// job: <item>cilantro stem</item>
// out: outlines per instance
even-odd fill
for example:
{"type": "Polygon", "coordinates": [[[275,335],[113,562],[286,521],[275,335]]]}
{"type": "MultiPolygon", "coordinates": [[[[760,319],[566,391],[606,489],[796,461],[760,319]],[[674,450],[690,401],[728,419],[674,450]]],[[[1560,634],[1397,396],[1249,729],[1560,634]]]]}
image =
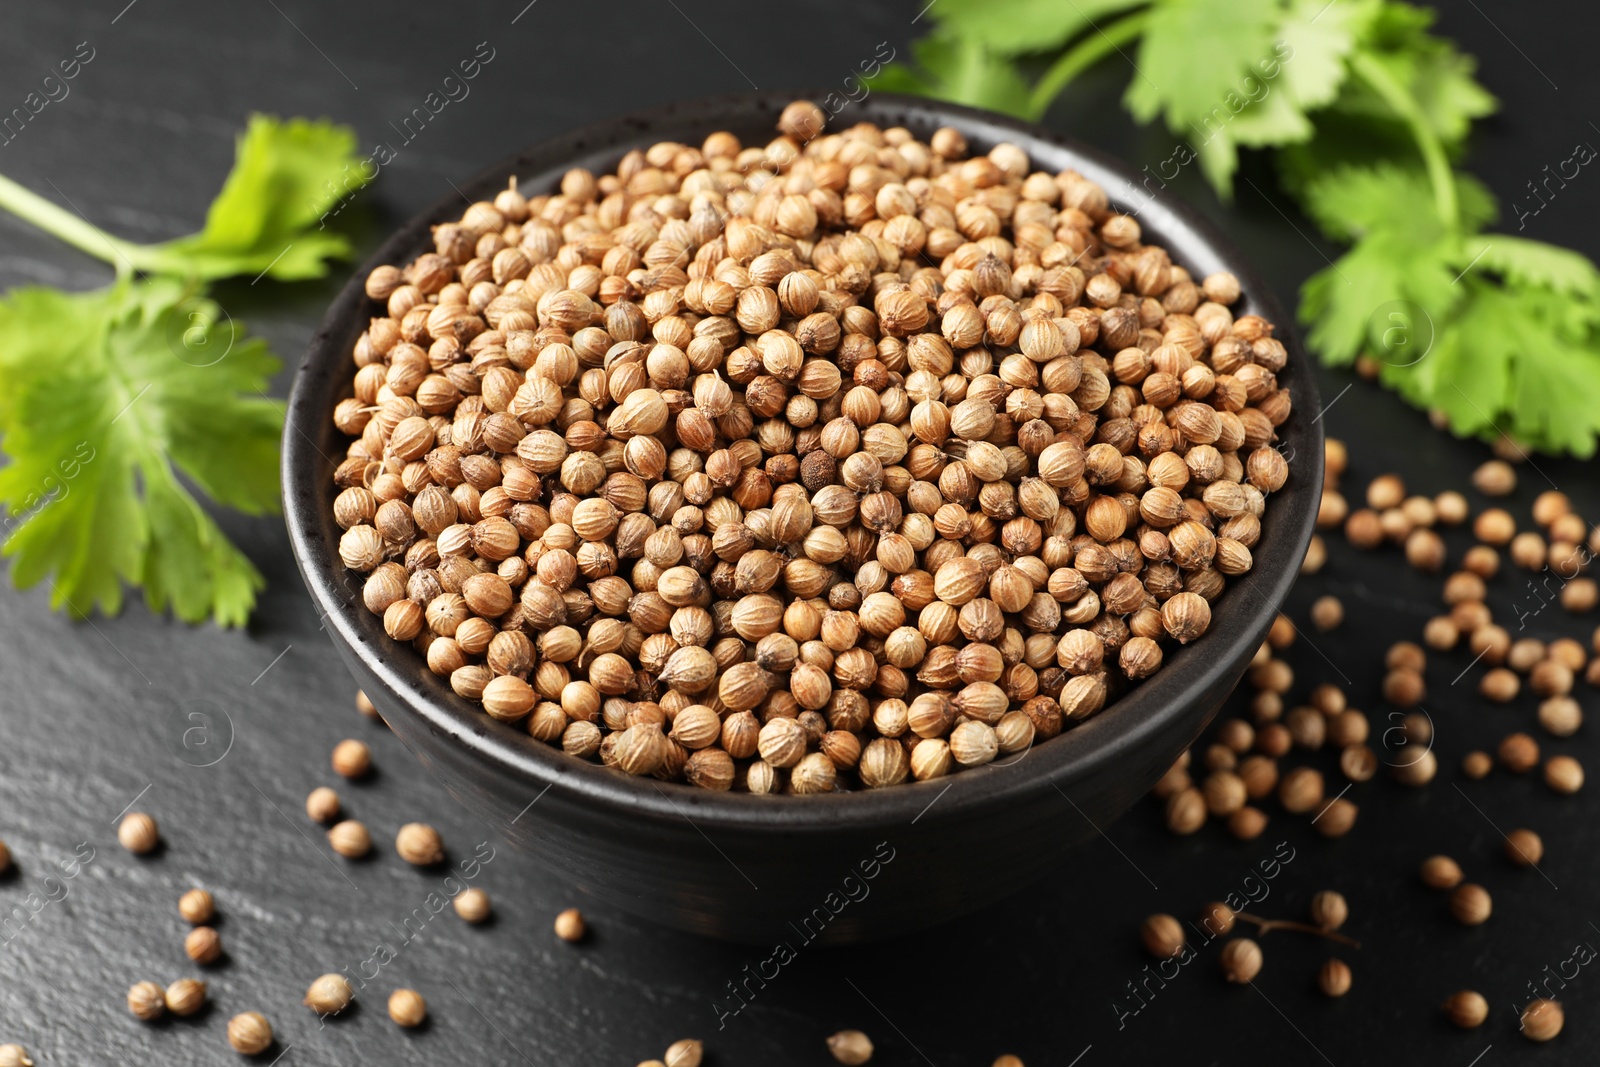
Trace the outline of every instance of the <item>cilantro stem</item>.
{"type": "Polygon", "coordinates": [[[1138,38],[1144,30],[1148,13],[1141,11],[1126,16],[1102,30],[1096,27],[1095,34],[1084,39],[1057,59],[1046,71],[1030,94],[1028,116],[1035,120],[1042,118],[1052,102],[1072,80],[1114,51],[1138,38]]]}
{"type": "Polygon", "coordinates": [[[1367,83],[1408,126],[1428,173],[1438,213],[1443,223],[1452,230],[1459,225],[1458,197],[1453,170],[1442,144],[1428,123],[1419,103],[1388,71],[1369,54],[1358,51],[1351,57],[1351,71],[1367,83]]]}
{"type": "Polygon", "coordinates": [[[120,276],[128,276],[135,270],[148,270],[158,265],[161,257],[155,249],[117,238],[96,227],[80,216],[42,197],[5,176],[0,174],[0,207],[46,232],[90,255],[112,264],[120,276]]]}

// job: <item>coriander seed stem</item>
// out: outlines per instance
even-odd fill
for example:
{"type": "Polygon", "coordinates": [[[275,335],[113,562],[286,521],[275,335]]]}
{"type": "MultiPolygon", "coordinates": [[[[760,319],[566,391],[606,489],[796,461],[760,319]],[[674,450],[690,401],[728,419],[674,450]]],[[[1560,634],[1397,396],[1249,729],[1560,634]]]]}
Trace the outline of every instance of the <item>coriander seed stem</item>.
{"type": "Polygon", "coordinates": [[[1291,920],[1277,919],[1265,919],[1242,912],[1234,912],[1234,918],[1255,925],[1259,933],[1264,934],[1275,929],[1291,930],[1324,937],[1355,948],[1360,948],[1359,942],[1335,931],[1325,929],[1306,923],[1291,920]]]}
{"type": "Polygon", "coordinates": [[[1440,140],[1430,127],[1417,101],[1385,68],[1369,55],[1358,52],[1350,59],[1352,72],[1367,83],[1408,126],[1427,170],[1441,222],[1454,229],[1459,223],[1458,197],[1453,170],[1440,140]]]}
{"type": "Polygon", "coordinates": [[[1084,39],[1063,54],[1047,69],[1030,94],[1028,116],[1035,120],[1040,119],[1057,96],[1073,79],[1120,47],[1138,38],[1144,30],[1148,13],[1140,11],[1124,17],[1102,30],[1097,28],[1094,34],[1084,39]]]}
{"type": "Polygon", "coordinates": [[[5,176],[0,174],[0,207],[88,254],[112,264],[120,275],[128,275],[133,269],[145,267],[145,248],[112,236],[75,214],[42,197],[5,176]]]}

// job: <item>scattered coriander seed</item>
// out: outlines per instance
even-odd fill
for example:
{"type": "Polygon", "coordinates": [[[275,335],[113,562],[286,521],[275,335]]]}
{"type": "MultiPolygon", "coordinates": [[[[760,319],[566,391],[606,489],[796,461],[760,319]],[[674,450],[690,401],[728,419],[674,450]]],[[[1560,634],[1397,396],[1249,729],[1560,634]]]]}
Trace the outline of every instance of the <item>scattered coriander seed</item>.
{"type": "Polygon", "coordinates": [[[1420,877],[1424,884],[1430,888],[1441,890],[1452,889],[1461,884],[1464,875],[1459,865],[1452,858],[1442,855],[1435,855],[1425,859],[1420,868],[1420,877]]]}
{"type": "Polygon", "coordinates": [[[1357,806],[1347,798],[1341,797],[1330,802],[1314,820],[1315,829],[1324,837],[1333,838],[1344,836],[1354,826],[1359,810],[1357,806]]]}
{"type": "Polygon", "coordinates": [[[0,1045],[0,1067],[34,1067],[34,1063],[22,1046],[14,1044],[0,1045]]]}
{"type": "Polygon", "coordinates": [[[1600,585],[1589,577],[1572,578],[1561,590],[1559,598],[1564,609],[1573,614],[1583,614],[1593,610],[1600,601],[1600,585]]]}
{"type": "Polygon", "coordinates": [[[1584,781],[1584,773],[1582,765],[1576,758],[1566,755],[1556,755],[1546,761],[1544,769],[1544,779],[1548,787],[1560,795],[1572,795],[1581,789],[1584,781]]]}
{"type": "Polygon", "coordinates": [[[1171,915],[1158,913],[1146,918],[1141,927],[1141,939],[1145,950],[1158,959],[1168,959],[1176,956],[1182,951],[1185,941],[1183,929],[1179,921],[1171,915]]]}
{"type": "Polygon", "coordinates": [[[308,794],[305,806],[306,814],[313,822],[325,824],[337,819],[342,809],[341,801],[337,792],[331,788],[323,786],[314,789],[308,794]]]}
{"type": "Polygon", "coordinates": [[[703,1057],[703,1045],[699,1040],[685,1038],[674,1042],[667,1050],[663,1058],[664,1067],[700,1067],[703,1057]]]}
{"type": "Polygon", "coordinates": [[[1236,912],[1225,903],[1215,902],[1205,907],[1202,913],[1201,922],[1207,934],[1213,937],[1224,936],[1233,930],[1236,920],[1236,912]]]}
{"type": "Polygon", "coordinates": [[[1261,809],[1247,805],[1230,814],[1227,819],[1227,827],[1231,835],[1240,840],[1252,840],[1260,836],[1268,824],[1268,816],[1261,809]]]}
{"type": "Polygon", "coordinates": [[[1019,1056],[1011,1054],[1003,1054],[994,1060],[991,1067],[1025,1067],[1024,1063],[1019,1056]]]}
{"type": "Polygon", "coordinates": [[[1344,996],[1352,986],[1352,975],[1350,967],[1343,961],[1335,958],[1325,961],[1318,972],[1317,983],[1321,992],[1328,997],[1335,998],[1344,996]]]}
{"type": "Polygon", "coordinates": [[[555,934],[561,939],[570,943],[578,942],[584,938],[586,931],[585,918],[577,908],[568,908],[557,915],[554,925],[555,934]]]}
{"type": "Polygon", "coordinates": [[[273,1044],[273,1032],[269,1021],[260,1013],[252,1011],[236,1015],[230,1019],[227,1028],[227,1038],[231,1046],[237,1051],[246,1055],[257,1055],[266,1051],[273,1044]]]}
{"type": "Polygon", "coordinates": [[[1283,776],[1279,786],[1279,799],[1285,810],[1295,814],[1310,812],[1321,805],[1324,793],[1323,775],[1315,769],[1308,767],[1296,767],[1283,776]]]}
{"type": "Polygon", "coordinates": [[[827,1038],[827,1047],[835,1060],[850,1067],[857,1067],[870,1061],[874,1050],[873,1044],[866,1034],[858,1030],[844,1030],[836,1033],[827,1038]]]}
{"type": "Polygon", "coordinates": [[[1504,848],[1508,859],[1517,866],[1536,867],[1543,856],[1543,843],[1539,835],[1533,831],[1525,828],[1517,828],[1506,835],[1504,848]]]}
{"type": "Polygon", "coordinates": [[[1417,787],[1425,785],[1433,779],[1437,772],[1437,758],[1430,748],[1413,757],[1406,757],[1411,761],[1395,766],[1393,774],[1395,780],[1406,786],[1417,787]]]}
{"type": "Polygon", "coordinates": [[[189,978],[182,978],[171,983],[165,991],[164,998],[166,1007],[174,1016],[186,1017],[195,1014],[205,1005],[207,994],[207,984],[201,980],[189,978]]]}
{"type": "Polygon", "coordinates": [[[1492,910],[1492,901],[1488,891],[1481,886],[1474,883],[1462,883],[1452,890],[1449,900],[1449,908],[1453,917],[1463,925],[1470,926],[1480,925],[1490,917],[1492,910]]]}
{"type": "Polygon", "coordinates": [[[1389,473],[1377,477],[1369,483],[1366,494],[1367,503],[1371,507],[1379,511],[1400,506],[1405,498],[1405,487],[1400,475],[1389,473]]]}
{"type": "Polygon", "coordinates": [[[343,777],[353,780],[362,778],[369,773],[371,766],[371,755],[369,747],[363,742],[353,739],[346,739],[341,741],[334,747],[331,760],[333,770],[343,777]]]}
{"type": "Polygon", "coordinates": [[[131,1013],[137,1018],[144,1021],[153,1021],[163,1016],[166,1010],[165,996],[162,988],[154,982],[142,981],[131,986],[127,995],[127,1005],[131,1013]]]}
{"type": "Polygon", "coordinates": [[[1220,961],[1226,980],[1232,983],[1243,984],[1251,982],[1260,971],[1263,963],[1263,955],[1259,945],[1247,937],[1229,940],[1223,947],[1220,954],[1220,961]]]}
{"type": "Polygon", "coordinates": [[[1313,602],[1310,611],[1310,617],[1314,626],[1321,632],[1329,632],[1339,627],[1344,617],[1344,609],[1341,601],[1336,596],[1324,595],[1313,602]]]}
{"type": "Polygon", "coordinates": [[[1529,1040],[1542,1043],[1551,1040],[1560,1033],[1564,1025],[1564,1011],[1558,1002],[1550,999],[1539,998],[1533,1000],[1523,1009],[1520,1020],[1520,1028],[1523,1035],[1529,1040]]]}
{"type": "Polygon", "coordinates": [[[1487,461],[1481,465],[1473,472],[1471,480],[1474,487],[1486,496],[1500,497],[1510,495],[1515,489],[1517,482],[1515,470],[1507,462],[1496,459],[1487,461]]]}
{"type": "Polygon", "coordinates": [[[421,1026],[427,1018],[427,1007],[424,998],[414,990],[403,988],[393,991],[388,1000],[388,1012],[392,1021],[404,1028],[413,1028],[421,1026]]]}
{"type": "Polygon", "coordinates": [[[1474,1029],[1483,1023],[1488,1013],[1488,1003],[1481,994],[1470,990],[1464,990],[1453,994],[1443,1002],[1442,1009],[1453,1024],[1462,1029],[1474,1029]]]}
{"type": "Polygon", "coordinates": [[[1501,764],[1513,773],[1524,773],[1538,764],[1539,758],[1539,748],[1537,743],[1529,734],[1518,732],[1505,736],[1498,747],[1498,754],[1501,764]]]}
{"type": "Polygon", "coordinates": [[[344,820],[331,827],[327,833],[327,838],[332,849],[341,856],[350,859],[360,858],[368,854],[372,846],[370,834],[364,824],[356,820],[344,820]]]}
{"type": "Polygon", "coordinates": [[[1337,930],[1345,921],[1348,916],[1348,905],[1342,894],[1332,890],[1323,890],[1315,894],[1310,903],[1310,918],[1315,925],[1324,930],[1337,930]]]}
{"type": "Polygon", "coordinates": [[[190,959],[202,965],[215,963],[222,955],[222,946],[220,936],[214,927],[207,926],[197,926],[186,935],[184,942],[186,952],[190,959]]]}
{"type": "Polygon", "coordinates": [[[1467,753],[1462,760],[1462,771],[1469,778],[1475,780],[1481,780],[1491,772],[1493,767],[1493,759],[1489,754],[1481,751],[1474,750],[1467,753]]]}
{"type": "Polygon", "coordinates": [[[318,977],[310,984],[303,1000],[303,1004],[319,1015],[335,1015],[344,1010],[354,998],[354,992],[350,983],[342,974],[329,973],[318,977]]]}
{"type": "Polygon", "coordinates": [[[429,866],[442,862],[444,855],[442,840],[434,827],[421,823],[408,823],[401,827],[396,836],[396,852],[407,862],[417,866],[429,866]]]}
{"type": "Polygon", "coordinates": [[[363,690],[357,690],[355,698],[355,706],[362,715],[369,718],[378,718],[379,714],[374,704],[363,690]]]}
{"type": "Polygon", "coordinates": [[[468,923],[477,924],[484,922],[490,917],[492,908],[488,894],[480,888],[471,887],[454,896],[453,905],[458,916],[468,923]]]}
{"type": "Polygon", "coordinates": [[[1201,791],[1192,787],[1183,789],[1169,797],[1166,807],[1166,825],[1171,832],[1182,835],[1194,833],[1204,825],[1207,813],[1206,801],[1201,791]]]}
{"type": "Polygon", "coordinates": [[[210,922],[216,912],[213,895],[204,889],[195,888],[183,893],[178,903],[178,910],[182,918],[189,923],[197,925],[210,922]]]}
{"type": "Polygon", "coordinates": [[[118,842],[129,852],[140,855],[147,854],[154,850],[160,842],[159,830],[155,820],[148,814],[141,812],[130,812],[122,819],[117,832],[118,842]]]}
{"type": "Polygon", "coordinates": [[[1515,699],[1520,690],[1520,679],[1512,670],[1502,667],[1496,667],[1486,672],[1480,682],[1480,691],[1485,698],[1497,703],[1508,703],[1515,699]]]}

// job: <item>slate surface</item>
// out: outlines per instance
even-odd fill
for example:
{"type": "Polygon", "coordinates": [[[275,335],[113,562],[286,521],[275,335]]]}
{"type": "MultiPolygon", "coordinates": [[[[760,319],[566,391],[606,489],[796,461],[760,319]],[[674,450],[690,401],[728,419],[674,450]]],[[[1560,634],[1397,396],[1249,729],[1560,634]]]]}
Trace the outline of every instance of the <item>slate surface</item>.
{"type": "MultiPolygon", "coordinates": [[[[48,612],[43,592],[0,592],[0,832],[18,863],[0,887],[0,918],[36,891],[48,904],[7,927],[0,948],[0,1041],[21,1041],[45,1064],[234,1063],[222,1034],[231,1013],[260,1009],[277,1025],[283,1064],[639,1062],[682,1035],[702,1036],[715,1064],[827,1064],[822,1037],[844,1026],[868,1030],[883,1064],[986,1064],[1003,1051],[1037,1064],[1176,1063],[1583,1063],[1593,1058],[1600,979],[1583,967],[1565,988],[1568,1032],[1541,1048],[1516,1036],[1510,1003],[1583,941],[1600,946],[1596,791],[1560,801],[1534,779],[1463,783],[1458,757],[1534,720],[1530,697],[1502,710],[1477,699],[1465,655],[1437,657],[1428,672],[1442,771],[1433,788],[1415,793],[1380,779],[1351,791],[1363,814],[1351,836],[1329,843],[1282,815],[1257,842],[1237,844],[1214,828],[1176,842],[1147,802],[1078,853],[1078,872],[953,925],[891,943],[848,950],[804,950],[738,1014],[719,1019],[712,1003],[765,954],[695,940],[591,907],[592,939],[576,949],[552,938],[552,915],[580,899],[529,858],[499,848],[476,876],[498,905],[494,924],[476,930],[426,905],[447,872],[419,872],[397,862],[390,843],[399,823],[423,817],[441,828],[458,863],[491,838],[424,776],[389,734],[352,711],[350,682],[318,627],[276,519],[223,521],[270,581],[248,634],[184,628],[132,606],[121,617],[76,624],[48,612]],[[1288,933],[1266,938],[1267,967],[1253,990],[1218,981],[1212,946],[1163,988],[1148,982],[1140,1011],[1125,984],[1145,980],[1134,927],[1151,910],[1192,916],[1204,901],[1263,888],[1262,914],[1298,916],[1316,889],[1339,887],[1351,900],[1355,989],[1339,1003],[1320,999],[1311,983],[1326,946],[1288,933]],[[130,983],[190,975],[174,901],[191,884],[217,894],[227,961],[207,972],[214,1006],[193,1019],[147,1027],[122,1007],[130,983]],[[345,735],[373,745],[379,773],[341,792],[381,843],[370,863],[337,862],[301,812],[307,790],[332,780],[326,754],[345,735]],[[1412,870],[1431,851],[1452,852],[1495,894],[1495,918],[1475,931],[1455,927],[1412,870]],[[393,951],[348,1018],[320,1029],[298,999],[317,973],[367,968],[380,944],[393,951]],[[113,821],[135,799],[162,822],[165,850],[137,860],[115,846],[113,821]],[[1492,1021],[1475,1034],[1453,1032],[1432,1009],[1449,991],[1471,985],[1491,996],[1492,1021]],[[1497,829],[1535,826],[1548,846],[1542,877],[1500,859],[1497,829]],[[430,1026],[404,1035],[384,1018],[383,999],[398,984],[421,989],[433,1007],[430,1026]],[[209,722],[221,758],[207,767],[184,743],[184,731],[209,722]],[[45,881],[77,848],[76,878],[45,881]],[[1293,859],[1262,880],[1260,863],[1293,850],[1293,859]]],[[[381,139],[483,41],[495,52],[471,92],[414,136],[350,216],[364,248],[464,175],[560,129],[651,103],[748,86],[837,85],[885,39],[904,53],[923,5],[646,0],[334,5],[114,0],[9,6],[0,45],[0,109],[8,110],[84,40],[95,53],[70,90],[0,151],[0,170],[130,239],[156,240],[192,230],[230,160],[233,134],[250,110],[329,116],[356,125],[364,145],[381,139]]],[[[1471,164],[1508,205],[1582,141],[1600,140],[1587,109],[1600,83],[1581,34],[1560,28],[1577,4],[1532,3],[1489,10],[1443,3],[1442,28],[1476,55],[1507,116],[1484,123],[1471,164]]],[[[1348,679],[1353,701],[1385,729],[1377,659],[1387,642],[1416,634],[1438,592],[1390,553],[1362,558],[1336,545],[1326,572],[1297,590],[1291,609],[1301,622],[1313,596],[1334,591],[1360,622],[1292,649],[1300,685],[1348,679]]],[[[1354,482],[1393,468],[1425,492],[1460,486],[1486,449],[1450,441],[1388,395],[1339,373],[1322,377],[1329,432],[1352,443],[1354,482]]],[[[1237,236],[1285,297],[1330,254],[1289,207],[1246,185],[1234,206],[1220,206],[1190,173],[1175,188],[1237,236]]],[[[218,297],[293,363],[340,279],[292,286],[228,284],[218,297]]],[[[1132,161],[1160,161],[1172,151],[1167,134],[1129,129],[1115,103],[1125,69],[1091,75],[1050,124],[1132,161]]],[[[109,271],[8,217],[0,217],[0,284],[100,285],[109,271]]],[[[1581,175],[1526,221],[1526,232],[1600,253],[1595,195],[1581,175]]],[[[1519,507],[1551,483],[1600,516],[1593,466],[1542,461],[1522,468],[1519,507]]],[[[1530,621],[1530,633],[1587,637],[1592,624],[1550,609],[1530,621]]],[[[1490,603],[1508,619],[1525,592],[1521,575],[1496,581],[1490,603]]],[[[1593,752],[1593,726],[1549,751],[1593,752]]],[[[1266,168],[1246,169],[1258,188],[1273,190],[1266,168]]]]}

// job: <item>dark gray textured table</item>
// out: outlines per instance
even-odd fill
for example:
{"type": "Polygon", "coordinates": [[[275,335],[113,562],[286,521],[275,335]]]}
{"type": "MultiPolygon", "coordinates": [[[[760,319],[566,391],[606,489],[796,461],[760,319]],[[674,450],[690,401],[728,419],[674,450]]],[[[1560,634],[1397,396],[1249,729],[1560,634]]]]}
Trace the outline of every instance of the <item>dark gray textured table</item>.
{"type": "MultiPolygon", "coordinates": [[[[477,879],[496,900],[496,921],[471,929],[449,913],[419,921],[445,873],[411,870],[392,856],[393,830],[413,818],[439,825],[457,860],[491,837],[427,779],[388,732],[353,712],[351,683],[319,629],[276,520],[223,520],[270,582],[247,634],[180,626],[133,605],[119,618],[76,623],[48,612],[45,593],[0,592],[0,831],[18,866],[0,885],[0,919],[35,891],[45,903],[0,941],[0,1041],[20,1041],[47,1064],[233,1063],[222,1034],[229,1015],[254,1008],[274,1020],[283,1064],[636,1062],[659,1055],[673,1038],[701,1036],[715,1064],[827,1064],[822,1037],[844,1026],[868,1030],[884,1064],[986,1064],[1003,1051],[1038,1065],[1141,1063],[1588,1063],[1594,1058],[1600,978],[1588,967],[1567,984],[1567,1033],[1543,1048],[1517,1037],[1509,1004],[1582,941],[1600,946],[1596,791],[1559,801],[1534,779],[1462,783],[1458,756],[1532,720],[1531,698],[1501,710],[1478,700],[1464,656],[1436,657],[1428,671],[1442,773],[1424,792],[1377,780],[1351,790],[1363,816],[1350,837],[1328,843],[1281,814],[1259,841],[1238,844],[1215,829],[1174,841],[1148,802],[1076,854],[1074,872],[946,928],[858,950],[806,950],[721,1029],[712,1001],[765,954],[694,940],[589,907],[592,938],[576,948],[553,939],[551,917],[579,899],[530,858],[499,849],[477,879]],[[1134,1013],[1126,983],[1144,980],[1135,926],[1151,910],[1192,916],[1205,901],[1235,893],[1284,840],[1293,851],[1257,912],[1298,916],[1315,890],[1338,887],[1351,899],[1355,990],[1338,1003],[1320,999],[1311,983],[1326,946],[1285,933],[1267,937],[1267,967],[1253,988],[1227,987],[1216,977],[1214,945],[1134,1013]],[[214,1005],[197,1018],[145,1026],[122,1006],[131,982],[188,975],[175,899],[196,883],[217,894],[227,961],[207,973],[214,1005]],[[332,779],[327,752],[346,735],[373,745],[378,775],[340,791],[380,841],[370,863],[337,862],[301,812],[306,791],[332,779]],[[1495,894],[1496,916],[1477,930],[1458,928],[1412,874],[1422,854],[1451,851],[1495,894]],[[322,1029],[298,1000],[317,973],[362,966],[382,944],[395,952],[349,1017],[322,1029]],[[166,849],[139,860],[115,846],[114,819],[133,800],[161,820],[166,849]],[[1469,985],[1491,997],[1491,1022],[1470,1035],[1452,1031],[1433,1010],[1443,995],[1469,985]],[[232,722],[232,748],[210,767],[182,745],[194,710],[232,722]],[[1497,831],[1534,826],[1548,846],[1543,878],[1500,859],[1497,831]],[[429,1027],[404,1035],[384,1017],[383,999],[398,984],[419,988],[432,1005],[429,1027]],[[44,879],[86,843],[94,857],[69,881],[44,879]]],[[[87,39],[96,53],[71,90],[0,151],[0,171],[50,196],[52,183],[99,225],[138,240],[192,231],[232,157],[232,136],[250,110],[331,116],[375,143],[483,41],[496,55],[471,90],[404,146],[354,216],[364,249],[458,178],[559,129],[663,100],[758,85],[835,85],[884,39],[904,52],[922,4],[796,3],[776,7],[719,0],[536,0],[453,5],[111,0],[9,6],[0,40],[0,104],[20,100],[55,61],[87,39]]],[[[1587,111],[1600,82],[1583,34],[1557,29],[1578,7],[1538,2],[1485,13],[1471,3],[1444,5],[1443,29],[1475,54],[1506,112],[1483,126],[1471,163],[1505,201],[1597,132],[1587,111]]],[[[1390,553],[1361,558],[1337,545],[1325,574],[1297,589],[1292,611],[1333,590],[1361,622],[1292,650],[1301,683],[1348,680],[1353,701],[1384,728],[1376,659],[1387,642],[1415,634],[1438,592],[1390,553]]],[[[1449,440],[1379,389],[1331,373],[1322,379],[1330,432],[1351,442],[1354,481],[1394,468],[1423,492],[1461,486],[1486,449],[1449,440]]],[[[1252,191],[1225,208],[1192,181],[1179,189],[1235,234],[1286,297],[1325,257],[1305,224],[1252,191]]],[[[341,277],[318,284],[222,287],[218,298],[293,364],[341,277]]],[[[1169,137],[1127,127],[1116,103],[1123,71],[1090,76],[1056,111],[1050,125],[1135,161],[1165,158],[1169,137]]],[[[100,285],[109,271],[9,218],[0,216],[0,284],[100,285]]],[[[1600,253],[1595,193],[1578,180],[1528,223],[1527,232],[1600,253]]],[[[1520,506],[1552,483],[1600,517],[1593,467],[1543,461],[1521,469],[1520,506]]],[[[1587,637],[1589,626],[1550,610],[1529,629],[1587,637]]],[[[1522,578],[1497,580],[1490,601],[1509,618],[1522,578]]],[[[1593,752],[1593,727],[1546,751],[1593,752]]]]}

